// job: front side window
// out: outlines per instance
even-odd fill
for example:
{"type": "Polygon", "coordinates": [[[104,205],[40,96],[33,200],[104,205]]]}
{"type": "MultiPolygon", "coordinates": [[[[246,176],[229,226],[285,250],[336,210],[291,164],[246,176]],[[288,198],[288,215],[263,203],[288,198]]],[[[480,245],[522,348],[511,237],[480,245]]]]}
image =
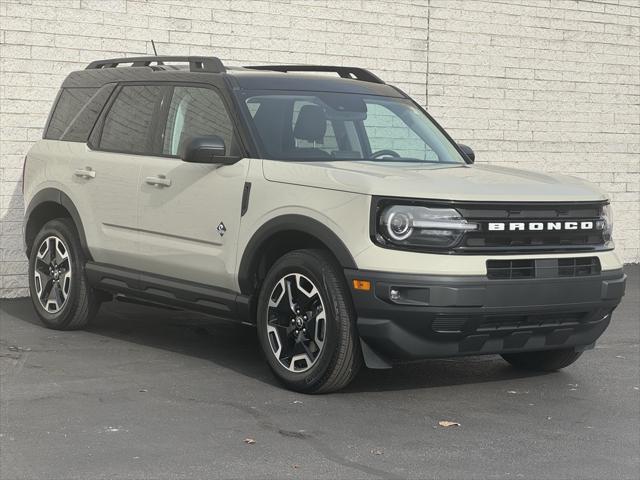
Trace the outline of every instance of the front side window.
{"type": "Polygon", "coordinates": [[[224,140],[228,155],[233,143],[233,129],[231,120],[218,93],[211,89],[200,87],[176,86],[173,90],[163,137],[163,147],[162,154],[176,156],[180,155],[186,142],[195,137],[215,135],[224,140]]]}
{"type": "Polygon", "coordinates": [[[153,124],[158,112],[163,87],[155,85],[125,85],[121,89],[113,103],[105,118],[100,141],[99,148],[103,150],[139,154],[153,154],[153,124]]]}
{"type": "Polygon", "coordinates": [[[245,115],[248,119],[264,158],[284,160],[358,160],[388,162],[408,162],[462,164],[466,163],[454,145],[430,119],[408,99],[370,95],[323,92],[285,92],[273,91],[251,92],[240,92],[242,103],[246,106],[245,115]]]}

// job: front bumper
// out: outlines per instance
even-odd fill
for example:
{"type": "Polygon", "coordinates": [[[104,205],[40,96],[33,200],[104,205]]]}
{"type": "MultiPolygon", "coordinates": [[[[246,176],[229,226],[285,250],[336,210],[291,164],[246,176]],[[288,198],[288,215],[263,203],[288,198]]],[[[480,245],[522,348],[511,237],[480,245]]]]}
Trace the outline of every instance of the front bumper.
{"type": "Polygon", "coordinates": [[[624,294],[626,275],[620,270],[603,271],[599,274],[581,277],[502,280],[489,279],[485,276],[438,276],[402,274],[356,270],[345,270],[345,275],[351,288],[365,360],[369,368],[388,368],[394,361],[465,355],[508,353],[569,348],[583,349],[591,347],[608,326],[612,313],[624,294]],[[370,292],[353,289],[353,279],[368,280],[372,283],[370,292]]]}

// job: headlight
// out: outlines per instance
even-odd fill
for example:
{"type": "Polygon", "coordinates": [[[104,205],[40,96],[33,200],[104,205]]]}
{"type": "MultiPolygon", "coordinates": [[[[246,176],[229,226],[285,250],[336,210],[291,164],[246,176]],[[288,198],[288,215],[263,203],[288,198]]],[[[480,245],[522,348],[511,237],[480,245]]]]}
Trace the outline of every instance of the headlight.
{"type": "Polygon", "coordinates": [[[613,227],[613,213],[610,204],[606,204],[608,205],[603,206],[602,215],[602,220],[604,224],[603,227],[603,238],[606,243],[612,239],[613,227]]]}
{"type": "Polygon", "coordinates": [[[379,243],[406,247],[439,248],[448,248],[456,245],[465,231],[478,230],[478,224],[468,222],[453,208],[435,208],[407,205],[392,205],[385,208],[380,214],[377,229],[376,236],[379,243]]]}

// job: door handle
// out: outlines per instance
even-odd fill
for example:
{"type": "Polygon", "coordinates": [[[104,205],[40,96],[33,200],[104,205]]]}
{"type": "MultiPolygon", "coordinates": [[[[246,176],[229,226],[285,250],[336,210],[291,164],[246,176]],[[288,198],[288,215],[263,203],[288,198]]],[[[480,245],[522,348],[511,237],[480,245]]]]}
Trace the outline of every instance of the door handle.
{"type": "Polygon", "coordinates": [[[145,183],[158,187],[167,187],[171,186],[171,180],[165,177],[167,176],[163,175],[159,175],[157,176],[150,176],[145,178],[145,183]]]}
{"type": "Polygon", "coordinates": [[[87,179],[95,178],[96,174],[96,172],[90,167],[88,166],[83,169],[77,169],[73,172],[75,176],[87,179]]]}

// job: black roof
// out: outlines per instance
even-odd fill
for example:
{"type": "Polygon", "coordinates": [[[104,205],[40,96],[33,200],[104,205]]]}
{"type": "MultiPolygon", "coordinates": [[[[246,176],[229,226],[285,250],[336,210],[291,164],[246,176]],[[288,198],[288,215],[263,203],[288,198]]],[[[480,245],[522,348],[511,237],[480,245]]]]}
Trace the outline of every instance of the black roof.
{"type": "Polygon", "coordinates": [[[128,81],[166,81],[208,83],[219,84],[223,78],[235,89],[264,90],[302,90],[352,93],[402,97],[402,93],[395,88],[384,83],[379,77],[367,70],[356,67],[312,65],[273,65],[238,67],[227,67],[216,57],[132,57],[94,61],[87,66],[85,70],[72,72],[64,81],[63,87],[99,87],[108,83],[128,81]],[[332,72],[335,76],[327,75],[332,72]]]}

